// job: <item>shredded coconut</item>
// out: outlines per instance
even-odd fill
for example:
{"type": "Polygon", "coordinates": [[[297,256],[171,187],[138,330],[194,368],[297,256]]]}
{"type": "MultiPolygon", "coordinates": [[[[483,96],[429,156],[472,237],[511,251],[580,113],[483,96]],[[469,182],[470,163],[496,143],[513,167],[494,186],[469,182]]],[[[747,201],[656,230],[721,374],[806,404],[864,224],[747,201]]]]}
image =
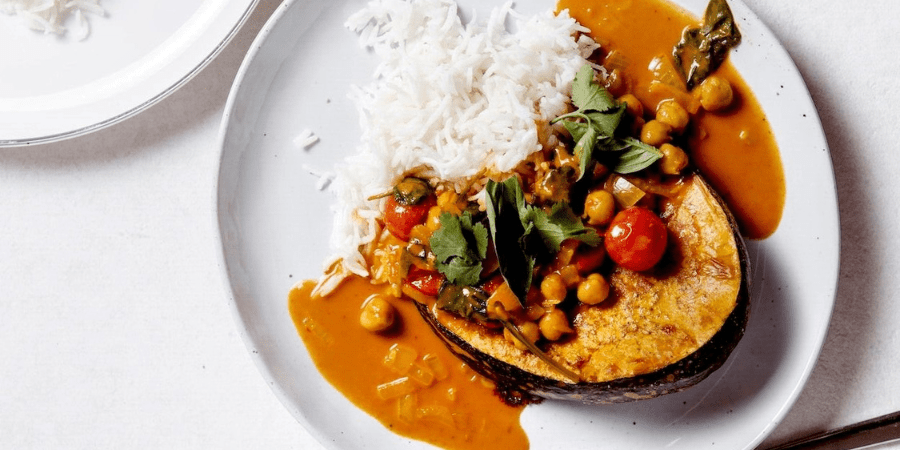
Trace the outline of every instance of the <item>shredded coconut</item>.
{"type": "Polygon", "coordinates": [[[100,16],[105,16],[105,11],[100,5],[100,0],[0,0],[0,11],[10,15],[16,16],[29,28],[48,34],[64,35],[67,30],[64,24],[70,19],[76,23],[74,31],[76,39],[83,40],[90,34],[90,27],[84,13],[90,13],[100,16]]]}
{"type": "Polygon", "coordinates": [[[358,107],[363,134],[358,151],[337,167],[332,189],[337,198],[334,208],[335,222],[331,242],[333,254],[326,267],[340,259],[348,272],[364,275],[368,272],[360,248],[378,237],[381,203],[367,198],[387,191],[407,172],[461,184],[468,178],[484,172],[501,173],[510,171],[530,154],[542,148],[538,133],[546,134],[549,121],[566,111],[572,78],[598,45],[584,33],[588,32],[564,11],[557,15],[550,11],[528,18],[513,10],[511,1],[493,10],[484,24],[474,19],[463,25],[455,2],[447,0],[374,0],[347,20],[345,26],[359,34],[360,46],[372,49],[381,60],[369,85],[351,87],[350,97],[358,107]]]}

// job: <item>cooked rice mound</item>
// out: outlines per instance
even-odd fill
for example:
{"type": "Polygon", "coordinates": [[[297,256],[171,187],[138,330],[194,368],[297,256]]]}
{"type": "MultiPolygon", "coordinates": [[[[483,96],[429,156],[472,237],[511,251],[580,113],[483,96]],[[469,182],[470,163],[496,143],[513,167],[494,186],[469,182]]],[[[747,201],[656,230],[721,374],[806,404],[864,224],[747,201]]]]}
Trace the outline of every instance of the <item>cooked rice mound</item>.
{"type": "Polygon", "coordinates": [[[358,151],[337,167],[332,189],[336,196],[335,221],[331,242],[333,257],[326,264],[342,261],[343,270],[367,276],[366,262],[360,247],[378,238],[382,203],[368,198],[388,191],[405,173],[437,178],[460,186],[476,175],[508,172],[547,142],[550,120],[566,111],[572,78],[598,46],[566,11],[557,15],[550,11],[527,18],[515,12],[510,1],[493,10],[485,23],[474,18],[468,23],[462,23],[455,2],[443,0],[375,0],[349,18],[345,25],[359,34],[360,46],[372,49],[381,60],[369,85],[352,87],[350,95],[358,107],[363,134],[358,151]]]}
{"type": "Polygon", "coordinates": [[[74,31],[78,40],[88,37],[90,28],[84,13],[91,13],[101,16],[105,15],[105,11],[100,5],[100,0],[0,0],[0,12],[16,16],[21,19],[26,26],[37,31],[41,31],[47,34],[54,34],[63,35],[67,30],[65,24],[71,16],[76,25],[74,31]]]}

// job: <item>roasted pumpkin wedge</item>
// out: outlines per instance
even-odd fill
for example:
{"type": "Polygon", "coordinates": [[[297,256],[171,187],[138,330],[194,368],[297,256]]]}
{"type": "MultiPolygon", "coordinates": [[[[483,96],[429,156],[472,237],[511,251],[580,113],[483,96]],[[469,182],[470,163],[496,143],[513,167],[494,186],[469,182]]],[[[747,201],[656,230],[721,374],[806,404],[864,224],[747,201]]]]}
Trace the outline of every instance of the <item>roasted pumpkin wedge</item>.
{"type": "Polygon", "coordinates": [[[698,174],[686,177],[660,213],[669,235],[664,259],[650,271],[640,273],[616,266],[609,275],[611,298],[599,306],[576,305],[569,313],[574,333],[557,341],[540,343],[543,354],[580,379],[574,381],[530,351],[519,349],[499,332],[436,308],[433,303],[418,301],[419,312],[454,353],[476,370],[494,381],[501,396],[509,403],[529,402],[542,398],[577,400],[588,403],[617,403],[649,398],[682,390],[698,383],[722,365],[742,337],[749,313],[749,263],[736,223],[722,200],[698,174]]]}

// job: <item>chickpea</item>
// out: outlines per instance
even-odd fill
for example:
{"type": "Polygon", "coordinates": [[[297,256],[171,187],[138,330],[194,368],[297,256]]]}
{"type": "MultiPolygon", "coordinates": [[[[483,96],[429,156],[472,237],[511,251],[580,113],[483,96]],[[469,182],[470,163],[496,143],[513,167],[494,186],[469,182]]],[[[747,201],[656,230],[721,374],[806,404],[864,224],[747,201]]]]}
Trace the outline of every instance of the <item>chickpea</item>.
{"type": "Polygon", "coordinates": [[[619,98],[619,102],[626,104],[626,111],[633,117],[643,117],[644,109],[642,103],[632,94],[625,94],[619,98]]]}
{"type": "Polygon", "coordinates": [[[586,196],[584,208],[584,212],[587,217],[587,223],[591,225],[604,225],[610,222],[615,213],[615,199],[611,193],[602,189],[598,189],[591,192],[586,196]]]}
{"type": "Polygon", "coordinates": [[[545,299],[558,303],[564,300],[567,294],[567,289],[564,281],[559,274],[554,272],[548,275],[541,281],[540,290],[545,299]]]}
{"type": "Polygon", "coordinates": [[[366,299],[362,306],[360,317],[360,324],[366,329],[373,332],[378,332],[386,330],[394,324],[396,313],[395,308],[383,295],[375,294],[366,299]]]}
{"type": "Polygon", "coordinates": [[[583,303],[591,305],[595,305],[601,303],[608,297],[609,291],[609,285],[606,279],[601,275],[597,273],[592,273],[583,281],[579,285],[577,289],[577,298],[583,303]]]}
{"type": "Polygon", "coordinates": [[[651,120],[646,122],[641,129],[641,141],[647,144],[652,145],[657,147],[664,143],[670,142],[671,138],[670,133],[672,130],[671,126],[657,120],[651,120]]]}
{"type": "Polygon", "coordinates": [[[567,289],[575,287],[579,283],[581,282],[581,276],[578,271],[577,267],[573,264],[569,264],[561,268],[557,272],[565,285],[567,289]]]}
{"type": "Polygon", "coordinates": [[[680,148],[670,144],[663,144],[660,148],[660,150],[663,155],[660,161],[660,169],[664,174],[671,175],[677,175],[687,166],[688,162],[687,154],[680,148]]]}
{"type": "Polygon", "coordinates": [[[525,317],[531,321],[535,321],[541,318],[547,311],[540,305],[535,304],[528,306],[525,310],[525,317]]]}
{"type": "Polygon", "coordinates": [[[660,103],[657,108],[656,120],[670,126],[675,133],[682,133],[686,128],[690,120],[689,114],[686,109],[677,102],[673,100],[667,100],[660,103]]]}
{"type": "Polygon", "coordinates": [[[555,341],[559,339],[563,334],[573,332],[573,331],[564,312],[558,309],[553,309],[544,314],[544,315],[540,320],[538,325],[542,335],[548,340],[555,341]]]}
{"type": "Polygon", "coordinates": [[[718,76],[710,76],[703,81],[699,87],[699,92],[700,102],[704,109],[708,111],[716,111],[729,107],[733,101],[733,92],[732,87],[726,79],[718,76]]]}
{"type": "MultiPolygon", "coordinates": [[[[533,322],[525,322],[517,325],[520,332],[531,344],[535,343],[540,337],[540,331],[538,325],[533,322]]],[[[515,345],[515,347],[521,350],[526,350],[529,348],[512,334],[508,329],[504,328],[504,336],[507,340],[515,345]]]]}

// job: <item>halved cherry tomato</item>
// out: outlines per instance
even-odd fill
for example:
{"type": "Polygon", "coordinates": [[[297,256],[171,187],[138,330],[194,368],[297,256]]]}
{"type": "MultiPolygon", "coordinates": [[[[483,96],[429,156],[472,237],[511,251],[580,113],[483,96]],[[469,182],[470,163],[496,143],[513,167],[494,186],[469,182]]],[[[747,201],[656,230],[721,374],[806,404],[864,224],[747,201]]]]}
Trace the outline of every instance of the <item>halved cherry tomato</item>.
{"type": "Polygon", "coordinates": [[[430,296],[437,296],[444,279],[444,275],[436,271],[423,269],[413,265],[409,269],[405,282],[423,294],[430,296]]]}
{"type": "Polygon", "coordinates": [[[408,241],[413,227],[425,223],[430,208],[436,205],[436,200],[434,195],[429,195],[423,198],[417,204],[404,204],[398,201],[396,196],[392,195],[387,198],[384,217],[386,228],[396,237],[404,241],[408,241]]]}
{"type": "Polygon", "coordinates": [[[611,259],[620,266],[635,271],[644,271],[650,269],[658,263],[665,252],[667,241],[667,229],[661,219],[652,211],[643,207],[631,207],[619,212],[612,221],[605,235],[604,246],[611,259]]]}

